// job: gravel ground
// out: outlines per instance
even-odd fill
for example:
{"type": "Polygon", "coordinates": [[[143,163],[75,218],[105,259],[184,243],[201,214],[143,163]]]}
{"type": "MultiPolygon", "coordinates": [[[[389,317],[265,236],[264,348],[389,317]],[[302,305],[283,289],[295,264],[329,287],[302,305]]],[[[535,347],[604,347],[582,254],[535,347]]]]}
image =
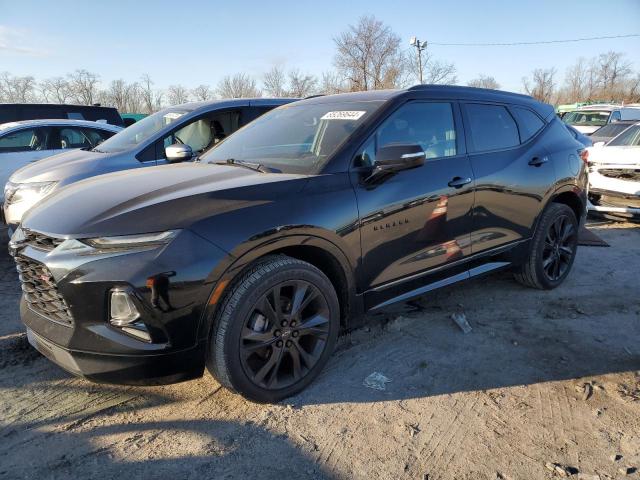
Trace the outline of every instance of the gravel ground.
{"type": "Polygon", "coordinates": [[[366,325],[342,337],[336,354],[320,377],[308,390],[280,405],[256,405],[224,390],[208,375],[199,380],[165,387],[141,388],[98,385],[68,375],[29,347],[18,318],[19,289],[12,263],[4,253],[0,257],[0,479],[126,478],[163,479],[244,478],[481,479],[621,478],[640,479],[640,327],[640,301],[637,272],[640,265],[640,229],[628,223],[591,226],[611,247],[581,247],[573,272],[563,286],[549,293],[519,287],[506,272],[445,289],[370,318],[366,325]],[[375,371],[388,378],[384,391],[366,387],[364,380],[375,371]],[[464,313],[473,330],[465,335],[451,320],[452,313],[464,313]]]}

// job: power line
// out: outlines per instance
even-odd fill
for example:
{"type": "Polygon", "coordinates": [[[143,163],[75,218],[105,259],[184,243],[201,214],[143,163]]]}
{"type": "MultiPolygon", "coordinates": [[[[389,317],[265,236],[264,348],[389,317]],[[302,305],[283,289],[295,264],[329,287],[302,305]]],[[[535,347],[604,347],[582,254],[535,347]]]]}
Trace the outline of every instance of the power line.
{"type": "Polygon", "coordinates": [[[428,42],[429,45],[446,46],[467,46],[471,47],[482,46],[507,46],[530,45],[549,44],[568,43],[597,40],[627,38],[636,37],[640,37],[640,34],[628,34],[626,35],[617,35],[607,36],[589,37],[573,39],[556,40],[521,42],[511,42],[479,43],[450,43],[428,42]]]}

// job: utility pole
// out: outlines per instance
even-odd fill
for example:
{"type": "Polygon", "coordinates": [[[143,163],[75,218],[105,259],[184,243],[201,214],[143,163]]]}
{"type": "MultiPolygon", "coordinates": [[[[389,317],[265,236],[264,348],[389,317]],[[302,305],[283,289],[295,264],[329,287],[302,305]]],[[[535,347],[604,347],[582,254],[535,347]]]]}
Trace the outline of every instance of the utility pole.
{"type": "Polygon", "coordinates": [[[421,41],[414,36],[412,36],[410,40],[410,45],[415,47],[417,51],[417,55],[419,72],[419,80],[420,84],[423,84],[423,78],[422,55],[422,51],[427,48],[427,41],[421,41]]]}

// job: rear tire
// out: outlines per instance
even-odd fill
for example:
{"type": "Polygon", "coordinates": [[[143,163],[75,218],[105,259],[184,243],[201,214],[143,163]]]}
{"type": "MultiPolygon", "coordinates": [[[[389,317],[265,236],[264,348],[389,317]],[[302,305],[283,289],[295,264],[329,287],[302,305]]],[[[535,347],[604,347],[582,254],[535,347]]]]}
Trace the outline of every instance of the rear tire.
{"type": "Polygon", "coordinates": [[[573,210],[566,205],[552,202],[543,213],[532,239],[528,256],[525,261],[515,273],[515,279],[523,285],[539,289],[553,289],[560,285],[569,274],[577,253],[579,225],[573,210]]]}
{"type": "Polygon", "coordinates": [[[283,255],[265,258],[246,271],[232,286],[219,308],[213,325],[207,358],[207,369],[225,387],[257,402],[275,402],[301,391],[318,375],[332,354],[338,336],[340,311],[337,295],[329,279],[318,269],[309,263],[283,255]]]}

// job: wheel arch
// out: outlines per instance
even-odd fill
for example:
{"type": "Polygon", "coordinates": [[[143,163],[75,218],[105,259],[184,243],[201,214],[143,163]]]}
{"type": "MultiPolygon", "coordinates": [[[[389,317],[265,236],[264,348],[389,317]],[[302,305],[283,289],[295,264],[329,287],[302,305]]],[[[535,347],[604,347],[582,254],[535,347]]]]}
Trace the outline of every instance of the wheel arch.
{"type": "Polygon", "coordinates": [[[198,335],[199,340],[207,340],[218,308],[236,281],[246,269],[267,257],[275,255],[286,255],[309,263],[319,269],[329,278],[337,294],[340,307],[340,319],[341,327],[346,328],[350,317],[362,312],[363,308],[360,301],[360,297],[356,294],[355,275],[354,268],[345,252],[332,242],[324,238],[311,235],[295,234],[265,242],[231,258],[226,264],[217,268],[216,279],[213,283],[199,326],[198,335]]]}

